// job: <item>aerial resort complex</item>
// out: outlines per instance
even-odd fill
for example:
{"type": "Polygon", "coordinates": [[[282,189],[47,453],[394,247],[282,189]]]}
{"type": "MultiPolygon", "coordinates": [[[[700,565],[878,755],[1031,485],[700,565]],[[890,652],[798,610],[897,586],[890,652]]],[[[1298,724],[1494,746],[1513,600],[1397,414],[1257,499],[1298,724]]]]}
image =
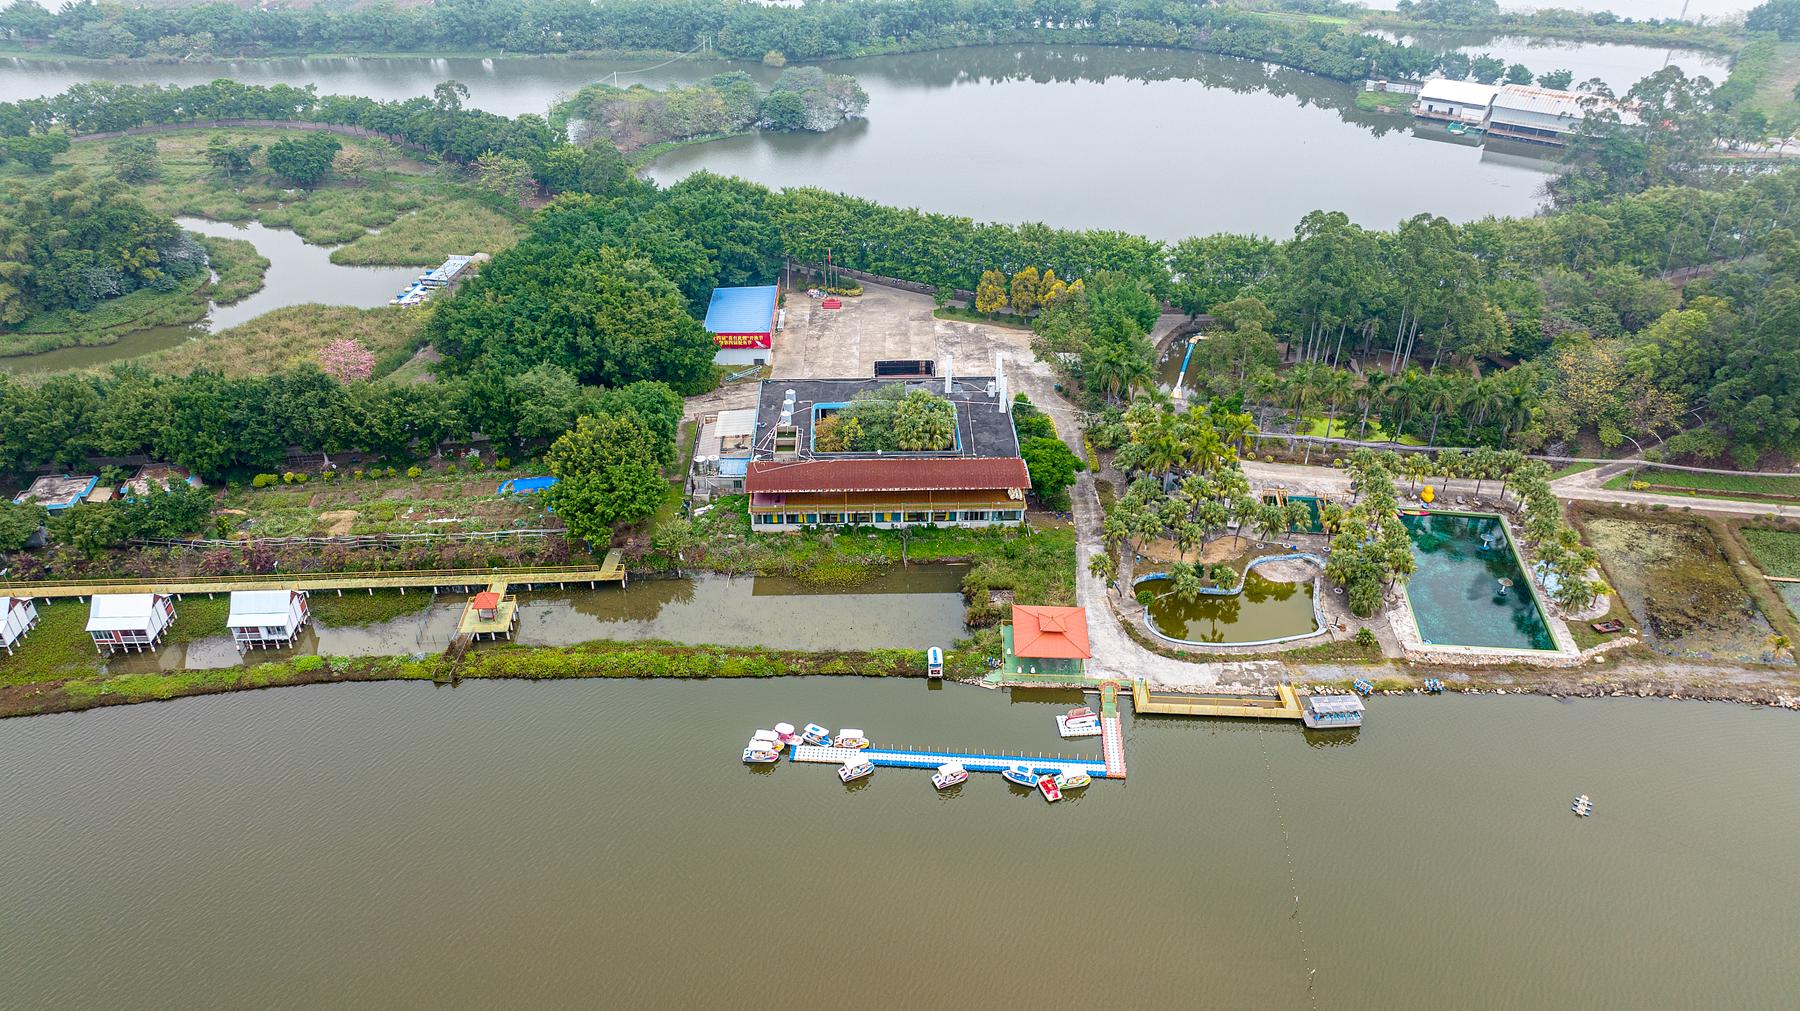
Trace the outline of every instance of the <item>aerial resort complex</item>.
{"type": "Polygon", "coordinates": [[[1800,737],[1800,0],[1157,0],[590,0],[10,1],[0,17],[0,793],[0,938],[8,1008],[726,1007],[823,998],[884,1008],[1793,1008],[1800,737]],[[1124,962],[1076,966],[1078,942],[1124,962]]]}

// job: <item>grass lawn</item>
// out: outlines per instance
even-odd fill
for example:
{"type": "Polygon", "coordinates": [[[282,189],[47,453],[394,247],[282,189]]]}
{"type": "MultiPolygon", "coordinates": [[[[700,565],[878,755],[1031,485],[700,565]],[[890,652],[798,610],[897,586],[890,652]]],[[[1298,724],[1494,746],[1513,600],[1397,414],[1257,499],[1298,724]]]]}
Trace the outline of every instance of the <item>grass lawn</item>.
{"type": "Polygon", "coordinates": [[[1400,112],[1409,110],[1416,96],[1400,92],[1382,92],[1358,91],[1355,97],[1356,108],[1366,111],[1387,111],[1400,112]]]}
{"type": "Polygon", "coordinates": [[[433,203],[399,217],[375,233],[365,234],[331,253],[333,263],[353,265],[437,265],[450,255],[503,250],[516,243],[524,231],[523,224],[486,206],[468,201],[454,201],[446,203],[433,203]]]}
{"type": "Polygon", "coordinates": [[[1768,575],[1784,577],[1800,577],[1800,532],[1752,528],[1743,528],[1741,533],[1751,550],[1755,563],[1768,575]]]}
{"type": "Polygon", "coordinates": [[[234,377],[269,374],[305,362],[317,363],[320,350],[339,338],[355,338],[376,355],[378,364],[394,358],[403,363],[414,348],[428,314],[418,309],[397,307],[357,308],[341,306],[303,305],[277,309],[220,332],[188,341],[143,359],[150,369],[182,376],[204,366],[234,377]]]}
{"type": "Polygon", "coordinates": [[[1637,622],[1618,595],[1608,593],[1610,607],[1607,612],[1593,622],[1616,620],[1622,622],[1625,627],[1621,632],[1608,634],[1595,632],[1591,626],[1592,622],[1572,621],[1565,622],[1578,648],[1584,650],[1628,634],[1631,629],[1637,627],[1637,622]]]}
{"type": "MultiPolygon", "coordinates": [[[[546,526],[548,521],[541,496],[498,496],[495,488],[507,478],[528,475],[521,467],[505,471],[489,470],[451,474],[445,469],[431,469],[418,478],[399,477],[357,481],[347,474],[335,481],[277,485],[263,488],[241,487],[226,491],[220,503],[238,531],[254,537],[275,537],[391,533],[477,531],[546,526]]],[[[344,471],[354,471],[355,464],[342,460],[344,471]]]]}
{"type": "Polygon", "coordinates": [[[1551,476],[1552,480],[1585,472],[1601,465],[1590,463],[1570,463],[1554,471],[1551,476]]]}
{"type": "Polygon", "coordinates": [[[991,318],[972,309],[951,306],[934,311],[934,317],[940,319],[974,323],[1020,330],[1031,330],[1030,323],[1026,320],[1007,314],[1000,314],[991,318]]]}
{"type": "Polygon", "coordinates": [[[1729,79],[1749,81],[1753,87],[1748,106],[1764,113],[1776,129],[1791,129],[1800,119],[1800,107],[1794,100],[1794,88],[1800,81],[1800,42],[1779,42],[1771,39],[1752,42],[1743,48],[1734,62],[1729,79]]]}
{"type": "Polygon", "coordinates": [[[1753,501],[1769,498],[1800,497],[1800,475],[1767,477],[1733,474],[1716,474],[1668,470],[1648,467],[1619,475],[1607,481],[1605,487],[1612,489],[1629,489],[1633,482],[1642,481],[1652,486],[1647,490],[1697,494],[1731,498],[1746,498],[1753,501]]]}
{"type": "Polygon", "coordinates": [[[37,604],[41,623],[20,643],[15,645],[12,657],[0,652],[0,685],[14,685],[94,674],[102,670],[102,662],[85,628],[89,611],[89,604],[71,599],[37,604]]]}
{"type": "Polygon", "coordinates": [[[332,591],[314,591],[309,598],[310,613],[323,625],[340,628],[379,624],[427,609],[433,602],[433,595],[429,592],[417,591],[405,594],[389,590],[370,594],[359,591],[338,595],[332,591]]]}
{"type": "MultiPolygon", "coordinates": [[[[1316,437],[1357,439],[1360,430],[1362,441],[1395,441],[1381,426],[1376,419],[1371,418],[1365,430],[1358,417],[1340,417],[1328,426],[1326,418],[1309,418],[1307,426],[1296,434],[1316,437]]],[[[1397,441],[1403,445],[1423,446],[1425,442],[1414,435],[1403,435],[1397,441]]]]}

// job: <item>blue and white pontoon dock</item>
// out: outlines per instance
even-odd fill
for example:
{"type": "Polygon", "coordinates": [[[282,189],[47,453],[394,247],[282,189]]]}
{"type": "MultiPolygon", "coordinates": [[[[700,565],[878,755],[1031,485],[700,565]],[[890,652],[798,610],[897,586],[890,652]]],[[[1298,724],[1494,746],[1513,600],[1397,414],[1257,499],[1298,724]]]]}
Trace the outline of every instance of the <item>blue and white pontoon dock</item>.
{"type": "Polygon", "coordinates": [[[947,764],[961,765],[966,771],[999,773],[1011,767],[1024,767],[1039,775],[1081,772],[1093,778],[1109,778],[1108,763],[1102,759],[1055,756],[994,755],[941,751],[924,751],[877,749],[845,749],[802,745],[789,749],[791,761],[839,765],[858,758],[866,760],[878,767],[896,767],[933,770],[947,764]]]}

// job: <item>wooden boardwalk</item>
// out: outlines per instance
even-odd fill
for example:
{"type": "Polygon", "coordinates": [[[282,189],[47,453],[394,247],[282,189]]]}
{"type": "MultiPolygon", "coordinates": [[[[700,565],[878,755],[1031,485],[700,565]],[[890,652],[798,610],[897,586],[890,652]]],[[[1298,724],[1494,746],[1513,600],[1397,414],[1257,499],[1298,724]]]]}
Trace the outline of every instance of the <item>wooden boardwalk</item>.
{"type": "Polygon", "coordinates": [[[51,581],[0,581],[0,593],[29,598],[50,599],[85,597],[98,593],[212,594],[237,590],[337,590],[356,590],[399,589],[484,588],[497,580],[524,587],[610,582],[626,583],[626,571],[615,549],[600,566],[533,567],[290,574],[286,575],[173,577],[165,579],[123,579],[51,581]]]}

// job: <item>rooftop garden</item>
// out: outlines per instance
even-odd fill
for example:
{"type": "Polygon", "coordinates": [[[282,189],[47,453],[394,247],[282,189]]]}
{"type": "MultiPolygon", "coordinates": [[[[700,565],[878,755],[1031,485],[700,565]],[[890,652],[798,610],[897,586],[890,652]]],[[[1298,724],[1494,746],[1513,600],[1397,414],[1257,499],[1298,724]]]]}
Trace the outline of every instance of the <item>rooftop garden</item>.
{"type": "Polygon", "coordinates": [[[903,384],[895,384],[856,395],[848,404],[821,408],[813,426],[813,450],[821,453],[926,452],[956,449],[957,417],[955,405],[943,397],[920,388],[907,392],[903,384]]]}

